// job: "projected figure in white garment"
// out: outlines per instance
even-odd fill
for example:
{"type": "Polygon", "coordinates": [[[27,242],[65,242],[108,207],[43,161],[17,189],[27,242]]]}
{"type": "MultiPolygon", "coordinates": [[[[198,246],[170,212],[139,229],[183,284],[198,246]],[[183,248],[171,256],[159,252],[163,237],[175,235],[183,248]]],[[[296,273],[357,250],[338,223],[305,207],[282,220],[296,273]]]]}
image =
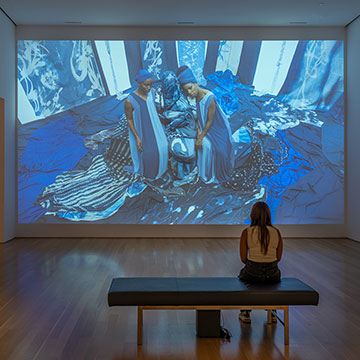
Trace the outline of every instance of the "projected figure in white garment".
{"type": "Polygon", "coordinates": [[[189,68],[185,67],[178,76],[180,82],[186,95],[196,99],[198,116],[198,130],[197,139],[195,143],[197,150],[199,174],[200,178],[206,183],[218,183],[230,180],[234,165],[234,146],[230,126],[228,120],[216,101],[213,93],[208,90],[199,87],[197,81],[192,72],[189,68]]]}
{"type": "Polygon", "coordinates": [[[168,144],[164,130],[157,113],[154,98],[154,91],[152,88],[152,74],[145,70],[140,70],[136,76],[136,80],[138,84],[138,88],[128,96],[125,102],[125,112],[129,127],[129,138],[131,155],[134,167],[133,171],[138,174],[150,179],[156,179],[162,176],[167,170],[168,156],[168,144]]]}

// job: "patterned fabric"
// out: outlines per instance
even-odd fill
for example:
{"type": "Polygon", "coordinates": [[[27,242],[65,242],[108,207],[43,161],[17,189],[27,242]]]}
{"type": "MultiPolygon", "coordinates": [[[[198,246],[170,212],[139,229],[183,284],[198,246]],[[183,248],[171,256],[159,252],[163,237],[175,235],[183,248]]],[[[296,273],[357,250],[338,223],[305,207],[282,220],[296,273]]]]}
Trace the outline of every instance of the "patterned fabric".
{"type": "Polygon", "coordinates": [[[331,40],[323,41],[316,40],[312,41],[300,41],[291,64],[286,80],[279,94],[282,101],[284,101],[297,108],[335,112],[334,121],[343,122],[344,97],[344,65],[343,58],[344,48],[343,41],[337,41],[331,40]]]}
{"type": "Polygon", "coordinates": [[[206,81],[204,77],[203,72],[205,62],[206,54],[206,41],[178,41],[177,44],[178,57],[178,61],[179,67],[186,65],[191,69],[196,79],[198,84],[202,85],[206,85],[206,81]]]}
{"type": "MultiPolygon", "coordinates": [[[[131,197],[140,193],[146,188],[146,185],[134,182],[136,175],[131,175],[118,167],[115,176],[113,171],[108,167],[104,158],[102,155],[98,155],[93,161],[90,167],[84,171],[71,171],[65,172],[57,177],[54,183],[46,187],[38,199],[39,204],[47,209],[46,215],[56,215],[61,218],[65,218],[74,221],[93,221],[106,218],[114,214],[124,204],[126,197],[131,197]]],[[[123,143],[122,154],[128,147],[126,143],[123,143]]]]}
{"type": "Polygon", "coordinates": [[[162,86],[162,90],[163,106],[160,113],[160,117],[162,121],[166,126],[166,134],[168,138],[170,154],[171,154],[171,165],[176,178],[183,179],[187,177],[194,169],[196,157],[195,151],[196,127],[195,118],[196,114],[194,109],[192,109],[187,99],[181,90],[179,82],[174,72],[167,71],[161,76],[162,86]]]}
{"type": "Polygon", "coordinates": [[[94,221],[107,218],[115,214],[124,203],[126,198],[137,196],[146,189],[147,185],[143,183],[137,175],[129,173],[126,169],[131,163],[131,159],[129,147],[127,139],[127,128],[125,115],[120,120],[119,125],[115,128],[98,133],[87,140],[88,144],[95,144],[94,139],[100,142],[101,135],[112,136],[110,146],[104,155],[99,155],[95,156],[87,170],[76,170],[66,171],[56,177],[55,181],[52,184],[45,187],[37,200],[37,204],[46,211],[45,215],[52,215],[72,221],[94,221]]]}
{"type": "Polygon", "coordinates": [[[135,77],[139,69],[147,69],[153,76],[154,83],[155,82],[160,79],[161,74],[167,70],[177,71],[178,65],[176,54],[176,41],[143,40],[141,41],[124,41],[126,56],[128,74],[122,74],[125,76],[129,76],[131,85],[135,85],[135,77]]]}
{"type": "Polygon", "coordinates": [[[18,42],[18,79],[27,99],[34,111],[34,115],[38,118],[43,118],[71,108],[75,105],[78,106],[104,95],[106,91],[99,72],[91,42],[89,41],[48,41],[50,40],[36,41],[23,40],[18,42]]]}

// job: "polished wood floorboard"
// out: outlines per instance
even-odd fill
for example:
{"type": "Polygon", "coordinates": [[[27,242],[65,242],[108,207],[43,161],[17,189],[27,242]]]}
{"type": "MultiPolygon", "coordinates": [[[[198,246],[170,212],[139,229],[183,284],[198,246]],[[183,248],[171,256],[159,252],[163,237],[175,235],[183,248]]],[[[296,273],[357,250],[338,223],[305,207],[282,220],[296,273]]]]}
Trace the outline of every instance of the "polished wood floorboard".
{"type": "Polygon", "coordinates": [[[0,246],[0,359],[13,360],[97,359],[101,360],[156,359],[270,359],[359,360],[360,354],[360,243],[344,239],[284,239],[284,258],[279,265],[283,276],[299,278],[320,292],[320,306],[290,307],[290,346],[283,345],[283,328],[280,324],[267,326],[265,311],[253,311],[251,326],[239,323],[237,311],[222,311],[222,323],[233,335],[231,340],[197,338],[195,332],[195,312],[187,310],[144,311],[143,347],[137,347],[137,309],[133,307],[119,307],[109,308],[107,304],[107,292],[113,277],[174,276],[224,277],[237,275],[241,266],[238,253],[238,239],[54,239],[16,239],[0,246]]]}

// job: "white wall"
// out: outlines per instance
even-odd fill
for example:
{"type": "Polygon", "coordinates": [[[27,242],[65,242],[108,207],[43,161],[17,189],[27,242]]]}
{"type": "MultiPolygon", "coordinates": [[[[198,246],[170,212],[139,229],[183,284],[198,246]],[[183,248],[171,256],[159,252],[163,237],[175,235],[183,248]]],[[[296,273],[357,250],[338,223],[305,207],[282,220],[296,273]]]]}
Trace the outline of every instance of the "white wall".
{"type": "Polygon", "coordinates": [[[360,212],[359,208],[360,202],[360,162],[359,158],[360,148],[360,18],[359,18],[349,26],[347,30],[347,62],[346,60],[348,78],[347,81],[347,126],[346,130],[347,136],[347,225],[347,237],[360,241],[360,212]]]}
{"type": "MultiPolygon", "coordinates": [[[[339,39],[345,40],[345,29],[341,27],[322,28],[316,27],[286,27],[268,28],[264,27],[242,28],[227,27],[221,28],[210,28],[182,27],[172,28],[112,27],[62,26],[18,26],[16,33],[18,39],[38,39],[69,40],[73,39],[112,40],[121,39],[125,40],[156,39],[164,40],[171,39],[194,39],[199,40],[203,39],[256,40],[330,40],[339,39]]],[[[36,224],[30,225],[18,224],[16,228],[16,236],[21,237],[41,236],[68,237],[73,236],[85,237],[89,236],[104,237],[204,237],[237,237],[244,226],[190,225],[124,225],[68,224],[60,225],[36,224]]],[[[346,237],[345,224],[337,225],[287,225],[279,226],[284,236],[291,237],[346,237]]]]}
{"type": "Polygon", "coordinates": [[[200,40],[205,39],[222,40],[224,39],[231,40],[324,40],[345,39],[346,34],[344,27],[239,27],[149,27],[114,27],[110,26],[106,27],[76,26],[17,26],[17,38],[26,40],[31,39],[42,40],[72,40],[70,39],[85,40],[151,40],[200,40]]]}
{"type": "Polygon", "coordinates": [[[16,216],[15,211],[16,193],[15,191],[16,187],[15,164],[16,160],[15,117],[15,60],[15,27],[11,21],[1,12],[0,13],[0,77],[0,97],[5,99],[5,153],[5,164],[4,185],[5,189],[4,196],[4,229],[2,229],[4,242],[15,237],[15,226],[16,216]]]}

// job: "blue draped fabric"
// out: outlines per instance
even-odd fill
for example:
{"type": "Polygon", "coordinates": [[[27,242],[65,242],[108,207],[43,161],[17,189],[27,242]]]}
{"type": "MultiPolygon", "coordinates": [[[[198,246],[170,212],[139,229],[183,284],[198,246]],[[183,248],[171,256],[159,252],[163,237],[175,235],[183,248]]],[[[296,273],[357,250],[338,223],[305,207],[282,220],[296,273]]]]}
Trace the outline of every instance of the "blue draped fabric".
{"type": "Polygon", "coordinates": [[[162,72],[166,69],[166,65],[164,60],[164,47],[162,41],[154,41],[149,40],[145,41],[140,41],[141,56],[143,68],[147,70],[153,74],[153,80],[155,81],[159,80],[162,72]]]}
{"type": "Polygon", "coordinates": [[[90,41],[92,49],[94,56],[94,60],[97,66],[99,73],[99,77],[101,78],[101,82],[103,86],[104,90],[104,94],[103,95],[109,96],[110,94],[109,88],[106,80],[104,72],[102,66],[98,51],[97,50],[96,45],[94,40],[90,41]]]}
{"type": "Polygon", "coordinates": [[[219,54],[220,41],[208,41],[205,62],[203,72],[204,76],[206,77],[206,76],[215,72],[216,68],[217,59],[219,54]]]}
{"type": "MultiPolygon", "coordinates": [[[[255,99],[252,97],[254,89],[252,87],[241,84],[238,77],[233,75],[231,71],[227,70],[224,72],[220,71],[207,75],[207,88],[213,92],[219,105],[226,115],[231,115],[238,110],[241,114],[252,113],[256,110],[256,106],[251,110],[248,105],[255,99]]],[[[233,133],[237,128],[232,128],[233,133]]]]}
{"type": "Polygon", "coordinates": [[[160,117],[165,125],[169,143],[169,148],[171,156],[170,163],[177,179],[185,179],[194,169],[196,159],[195,146],[195,142],[197,131],[195,120],[196,115],[191,107],[189,102],[181,90],[179,81],[174,72],[167,71],[163,73],[161,80],[162,86],[161,90],[164,105],[160,112],[160,117]]]}
{"type": "MultiPolygon", "coordinates": [[[[254,126],[252,119],[258,119],[254,124],[264,121],[265,126],[274,113],[280,116],[271,118],[272,123],[276,126],[283,127],[285,130],[277,130],[274,137],[267,135],[263,149],[255,155],[260,157],[260,164],[246,161],[254,151],[240,139],[236,141],[236,169],[245,169],[240,174],[239,186],[249,184],[247,188],[255,188],[256,184],[263,186],[266,190],[266,200],[269,204],[277,222],[296,223],[326,223],[316,213],[304,212],[305,204],[309,203],[312,196],[316,196],[316,207],[320,212],[322,199],[330,198],[330,188],[339,210],[335,214],[327,208],[324,213],[335,222],[343,222],[343,201],[340,201],[343,193],[343,162],[343,144],[337,139],[342,136],[332,136],[333,141],[331,158],[326,152],[326,148],[322,141],[328,142],[334,127],[337,133],[343,133],[343,127],[335,122],[333,111],[322,112],[318,113],[295,109],[273,97],[265,96],[255,96],[251,87],[246,87],[237,82],[237,77],[233,77],[229,72],[217,72],[207,77],[209,87],[215,95],[223,110],[230,115],[230,123],[233,135],[242,125],[251,130],[247,124],[254,126]],[[276,170],[268,174],[262,172],[266,168],[265,159],[269,156],[265,154],[271,154],[276,170]],[[327,180],[321,178],[321,174],[328,174],[330,187],[328,185],[321,187],[316,184],[327,180]],[[295,117],[301,122],[296,126],[289,121],[283,122],[283,118],[291,119],[295,117]],[[277,150],[272,149],[274,145],[268,148],[267,143],[281,144],[277,150]],[[316,187],[316,194],[309,194],[308,188],[316,187]],[[285,196],[289,196],[289,200],[283,205],[285,196]],[[291,215],[291,209],[296,209],[296,214],[291,215]],[[326,130],[328,124],[332,126],[330,130],[326,130]],[[329,158],[335,165],[330,165],[329,158]],[[262,154],[267,156],[261,159],[262,154]],[[300,213],[304,214],[302,220],[300,213]],[[321,127],[322,122],[326,123],[321,127]]],[[[258,139],[260,133],[254,130],[251,136],[252,141],[258,139]]],[[[340,113],[339,120],[344,119],[340,113]]]]}
{"type": "Polygon", "coordinates": [[[137,84],[135,78],[138,71],[143,68],[142,58],[141,53],[140,45],[139,41],[124,41],[124,45],[126,54],[126,58],[128,67],[129,77],[131,85],[134,86],[137,84]]]}
{"type": "Polygon", "coordinates": [[[175,71],[178,67],[176,55],[176,45],[175,41],[159,41],[146,40],[142,41],[124,41],[129,72],[130,84],[135,85],[135,77],[139,69],[145,69],[152,73],[154,81],[160,80],[161,73],[167,70],[175,71]]]}
{"type": "Polygon", "coordinates": [[[206,56],[205,52],[206,48],[206,41],[177,41],[177,47],[178,51],[177,53],[178,57],[179,67],[186,65],[191,69],[193,73],[197,80],[198,84],[202,85],[206,85],[206,79],[204,78],[203,71],[206,56]]]}
{"type": "Polygon", "coordinates": [[[46,211],[42,208],[34,204],[43,187],[50,184],[55,180],[56,176],[67,170],[74,168],[81,158],[85,156],[88,151],[83,144],[83,136],[78,135],[76,118],[72,116],[66,116],[50,123],[34,131],[27,139],[27,145],[20,161],[18,177],[18,221],[21,223],[30,223],[36,221],[46,211]]]}
{"type": "Polygon", "coordinates": [[[176,41],[163,41],[164,56],[163,61],[164,59],[163,71],[171,71],[176,72],[179,66],[177,61],[176,50],[176,41]]]}
{"type": "Polygon", "coordinates": [[[286,94],[288,94],[293,89],[293,85],[294,81],[298,78],[302,69],[302,65],[303,59],[308,43],[308,41],[301,40],[298,43],[293,59],[288,72],[288,75],[285,80],[283,85],[278,94],[280,96],[286,94]]]}
{"type": "MultiPolygon", "coordinates": [[[[42,210],[41,215],[45,209],[45,213],[36,222],[49,222],[69,221],[94,221],[101,220],[102,222],[118,213],[125,201],[142,193],[148,187],[134,174],[129,174],[124,165],[131,164],[130,152],[127,135],[128,127],[125,115],[119,116],[119,109],[122,109],[124,100],[120,102],[113,97],[109,97],[105,100],[100,98],[92,104],[87,104],[72,111],[77,124],[76,131],[84,133],[94,131],[94,134],[83,139],[85,146],[90,149],[86,155],[81,158],[74,168],[60,173],[50,185],[41,179],[37,178],[39,187],[43,186],[41,193],[32,205],[32,209],[38,209],[40,204],[42,210]],[[94,122],[97,117],[96,112],[102,113],[103,122],[98,121],[94,122]],[[106,129],[103,128],[111,122],[113,127],[106,129]]],[[[37,134],[46,148],[51,139],[50,134],[37,134]]],[[[68,157],[67,152],[59,145],[57,151],[59,157],[68,157]]],[[[29,174],[35,174],[37,169],[29,170],[29,174]]],[[[63,130],[58,127],[57,132],[60,136],[63,130]]],[[[50,118],[40,123],[49,122],[50,118]]],[[[30,126],[26,126],[27,130],[31,131],[30,126]]],[[[66,130],[62,133],[66,137],[66,130]]]]}
{"type": "Polygon", "coordinates": [[[187,138],[196,138],[197,129],[195,122],[196,115],[194,110],[185,96],[180,87],[180,84],[174,72],[166,71],[168,72],[163,73],[162,79],[162,93],[164,104],[163,108],[161,109],[160,116],[168,129],[176,134],[176,135],[187,138]]]}
{"type": "MultiPolygon", "coordinates": [[[[280,140],[283,145],[283,150],[286,150],[288,156],[284,162],[277,169],[277,173],[270,176],[264,176],[259,180],[259,184],[265,185],[268,189],[267,196],[267,203],[271,209],[277,209],[280,204],[281,204],[282,198],[287,189],[296,183],[301,178],[305,175],[311,172],[314,168],[292,145],[286,138],[286,132],[279,130],[276,135],[280,140]]],[[[280,153],[274,153],[275,156],[279,157],[280,153]]]]}
{"type": "Polygon", "coordinates": [[[46,117],[85,103],[106,94],[101,77],[92,46],[91,41],[33,41],[23,40],[18,42],[18,79],[30,103],[34,110],[36,116],[41,117],[46,117]]]}
{"type": "Polygon", "coordinates": [[[313,126],[306,124],[301,125],[287,130],[284,134],[291,145],[305,160],[312,167],[312,171],[299,179],[284,191],[279,205],[276,210],[276,220],[286,224],[305,224],[313,223],[317,224],[334,223],[343,223],[344,217],[344,189],[343,166],[332,165],[320,150],[322,134],[321,129],[314,130],[313,126]]]}
{"type": "Polygon", "coordinates": [[[256,69],[258,59],[260,52],[261,45],[261,41],[244,41],[240,60],[239,67],[237,73],[240,82],[245,85],[252,85],[256,69]]]}
{"type": "Polygon", "coordinates": [[[279,93],[279,98],[296,107],[318,110],[330,110],[336,113],[342,112],[344,107],[343,98],[344,89],[343,48],[343,41],[300,41],[296,51],[286,79],[279,93]]]}

